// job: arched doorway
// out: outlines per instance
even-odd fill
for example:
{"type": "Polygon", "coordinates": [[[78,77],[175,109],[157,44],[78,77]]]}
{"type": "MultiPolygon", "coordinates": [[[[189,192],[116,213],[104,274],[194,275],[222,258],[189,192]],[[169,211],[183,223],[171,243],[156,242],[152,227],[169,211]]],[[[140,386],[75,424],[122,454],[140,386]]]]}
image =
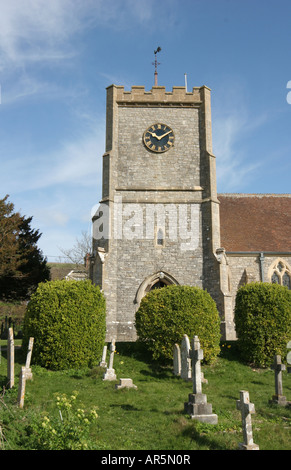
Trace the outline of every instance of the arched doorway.
{"type": "Polygon", "coordinates": [[[154,285],[153,283],[152,287],[150,289],[150,290],[162,288],[167,286],[169,284],[167,284],[162,280],[157,281],[154,285]]]}
{"type": "Polygon", "coordinates": [[[168,285],[179,285],[179,283],[174,277],[169,274],[165,272],[158,272],[150,276],[149,276],[142,282],[137,291],[134,302],[136,305],[136,309],[138,309],[141,299],[150,291],[154,289],[166,287],[168,285]]]}

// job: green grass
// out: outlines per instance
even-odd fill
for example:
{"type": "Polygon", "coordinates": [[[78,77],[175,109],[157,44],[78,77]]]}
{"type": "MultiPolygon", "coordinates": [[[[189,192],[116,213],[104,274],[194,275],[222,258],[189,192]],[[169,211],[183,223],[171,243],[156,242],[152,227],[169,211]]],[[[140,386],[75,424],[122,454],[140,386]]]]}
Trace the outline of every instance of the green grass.
{"type": "MultiPolygon", "coordinates": [[[[0,424],[5,438],[4,449],[10,450],[29,449],[28,427],[35,417],[41,418],[45,413],[50,416],[57,416],[55,393],[64,393],[69,395],[74,391],[78,391],[78,399],[88,411],[97,405],[99,418],[90,430],[92,440],[97,443],[100,449],[112,450],[236,450],[242,439],[241,421],[240,412],[236,410],[236,402],[239,398],[239,391],[243,389],[249,391],[251,402],[255,404],[256,413],[252,417],[254,441],[263,450],[289,450],[291,446],[291,408],[284,408],[268,403],[274,393],[274,373],[269,369],[254,369],[239,362],[232,352],[233,348],[225,348],[215,364],[202,367],[205,376],[208,380],[208,384],[203,384],[203,391],[218,417],[218,425],[206,425],[190,419],[183,411],[184,404],[192,390],[192,384],[174,376],[170,367],[157,367],[148,356],[134,344],[117,343],[117,352],[114,359],[114,367],[118,378],[116,382],[107,382],[102,380],[104,370],[100,368],[53,372],[32,365],[33,381],[27,381],[24,410],[18,409],[16,405],[19,371],[25,360],[18,349],[15,355],[15,388],[9,391],[5,390],[0,396],[0,424]],[[115,384],[122,378],[131,377],[138,390],[115,390],[115,384]]],[[[287,398],[291,401],[291,374],[283,372],[283,391],[287,398]]],[[[0,366],[0,384],[5,387],[6,379],[6,352],[2,350],[2,358],[0,366]]]]}

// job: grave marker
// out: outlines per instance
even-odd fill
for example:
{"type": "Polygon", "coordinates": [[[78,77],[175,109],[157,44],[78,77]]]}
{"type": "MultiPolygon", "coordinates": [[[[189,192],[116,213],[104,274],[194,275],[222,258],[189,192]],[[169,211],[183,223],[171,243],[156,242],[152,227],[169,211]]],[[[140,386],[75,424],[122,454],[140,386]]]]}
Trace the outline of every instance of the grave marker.
{"type": "Polygon", "coordinates": [[[116,389],[129,388],[137,389],[137,386],[133,384],[132,379],[128,378],[121,378],[120,381],[120,383],[115,385],[115,387],[116,389]]]}
{"type": "Polygon", "coordinates": [[[13,329],[9,328],[8,332],[7,349],[7,368],[8,388],[12,388],[14,385],[14,342],[13,329]]]}
{"type": "Polygon", "coordinates": [[[181,378],[185,380],[191,380],[191,359],[189,354],[190,350],[190,342],[188,336],[185,334],[183,337],[181,344],[181,378]]]}
{"type": "Polygon", "coordinates": [[[32,352],[33,348],[34,338],[32,337],[29,338],[28,350],[26,360],[26,366],[25,364],[26,372],[26,379],[32,379],[32,372],[30,367],[32,352]]]}
{"type": "Polygon", "coordinates": [[[275,357],[274,355],[274,362],[271,366],[275,373],[275,395],[273,395],[271,402],[275,403],[282,406],[286,406],[287,405],[287,401],[285,396],[283,396],[282,374],[282,371],[286,370],[286,366],[281,362],[281,357],[280,355],[276,355],[275,357]]]}
{"type": "Polygon", "coordinates": [[[239,444],[239,449],[244,450],[259,450],[259,446],[253,442],[252,423],[251,418],[251,414],[255,414],[255,408],[253,403],[250,403],[249,396],[249,391],[240,391],[240,400],[237,400],[236,405],[237,403],[237,409],[241,411],[242,423],[244,442],[239,444]]]}
{"type": "Polygon", "coordinates": [[[192,343],[192,353],[191,351],[192,368],[193,393],[189,394],[188,398],[188,402],[184,402],[184,411],[190,415],[192,419],[211,424],[217,424],[218,420],[217,415],[212,413],[212,405],[207,403],[207,399],[206,394],[202,394],[202,385],[201,362],[203,358],[203,351],[200,347],[200,344],[198,336],[194,336],[192,343]]]}
{"type": "Polygon", "coordinates": [[[106,356],[107,352],[107,345],[106,345],[103,347],[102,358],[99,364],[100,367],[104,367],[107,368],[106,356]]]}
{"type": "Polygon", "coordinates": [[[25,391],[27,374],[27,368],[23,366],[21,369],[19,380],[18,396],[17,401],[17,405],[21,408],[23,408],[24,404],[25,391]]]}
{"type": "MultiPolygon", "coordinates": [[[[287,362],[290,366],[291,364],[291,352],[290,350],[287,354],[287,362]]],[[[291,351],[291,342],[290,340],[287,344],[287,348],[288,350],[290,349],[291,351]]],[[[290,373],[291,373],[291,367],[287,367],[287,372],[290,373]]]]}
{"type": "Polygon", "coordinates": [[[113,368],[113,364],[115,349],[115,339],[113,339],[110,345],[110,350],[109,367],[107,368],[105,374],[104,372],[103,380],[116,380],[116,376],[115,371],[113,368]]]}
{"type": "Polygon", "coordinates": [[[178,344],[175,344],[173,348],[173,369],[174,375],[179,376],[181,375],[181,353],[180,348],[178,344]]]}

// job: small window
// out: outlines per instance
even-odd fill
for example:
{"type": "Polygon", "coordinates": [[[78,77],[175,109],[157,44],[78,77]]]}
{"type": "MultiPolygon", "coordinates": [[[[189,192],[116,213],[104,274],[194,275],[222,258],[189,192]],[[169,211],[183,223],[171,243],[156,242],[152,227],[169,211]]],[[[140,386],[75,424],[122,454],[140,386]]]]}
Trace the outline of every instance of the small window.
{"type": "Polygon", "coordinates": [[[157,234],[156,244],[161,247],[164,246],[164,233],[162,229],[160,229],[162,228],[158,229],[157,234]]]}
{"type": "Polygon", "coordinates": [[[288,287],[288,289],[291,289],[291,271],[288,265],[281,260],[275,262],[271,268],[270,279],[271,277],[271,283],[274,283],[288,287]]]}

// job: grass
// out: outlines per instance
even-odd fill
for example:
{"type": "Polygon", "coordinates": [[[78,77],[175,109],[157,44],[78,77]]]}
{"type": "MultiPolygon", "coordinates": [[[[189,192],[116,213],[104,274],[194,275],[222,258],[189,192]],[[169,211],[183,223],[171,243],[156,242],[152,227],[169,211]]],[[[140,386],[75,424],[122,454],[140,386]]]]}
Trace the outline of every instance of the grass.
{"type": "MultiPolygon", "coordinates": [[[[159,367],[151,361],[150,357],[135,344],[117,343],[117,352],[114,359],[114,367],[118,378],[117,382],[107,382],[102,380],[104,369],[97,367],[90,369],[59,371],[51,371],[32,365],[33,381],[27,381],[24,410],[19,409],[16,405],[19,371],[25,360],[18,349],[15,353],[15,389],[2,391],[0,402],[0,424],[5,438],[4,450],[30,450],[28,430],[31,420],[46,413],[50,416],[57,415],[55,393],[71,394],[78,390],[78,399],[87,410],[97,405],[98,419],[90,431],[91,438],[103,450],[236,450],[242,439],[241,420],[240,413],[236,408],[236,402],[239,398],[239,391],[243,389],[249,391],[251,402],[255,404],[256,413],[252,417],[254,442],[259,445],[260,450],[291,450],[291,408],[280,407],[269,403],[274,391],[274,372],[269,369],[254,369],[240,362],[232,351],[235,347],[224,347],[220,356],[214,365],[204,365],[202,369],[209,384],[203,384],[203,391],[218,417],[218,425],[206,425],[190,419],[183,411],[184,404],[192,390],[192,384],[173,375],[171,366],[159,367]],[[131,377],[138,390],[115,390],[115,384],[122,378],[131,377]]],[[[287,398],[291,401],[291,374],[283,373],[283,391],[287,398]]],[[[6,352],[2,350],[2,358],[0,366],[0,385],[6,386],[6,352]]]]}

